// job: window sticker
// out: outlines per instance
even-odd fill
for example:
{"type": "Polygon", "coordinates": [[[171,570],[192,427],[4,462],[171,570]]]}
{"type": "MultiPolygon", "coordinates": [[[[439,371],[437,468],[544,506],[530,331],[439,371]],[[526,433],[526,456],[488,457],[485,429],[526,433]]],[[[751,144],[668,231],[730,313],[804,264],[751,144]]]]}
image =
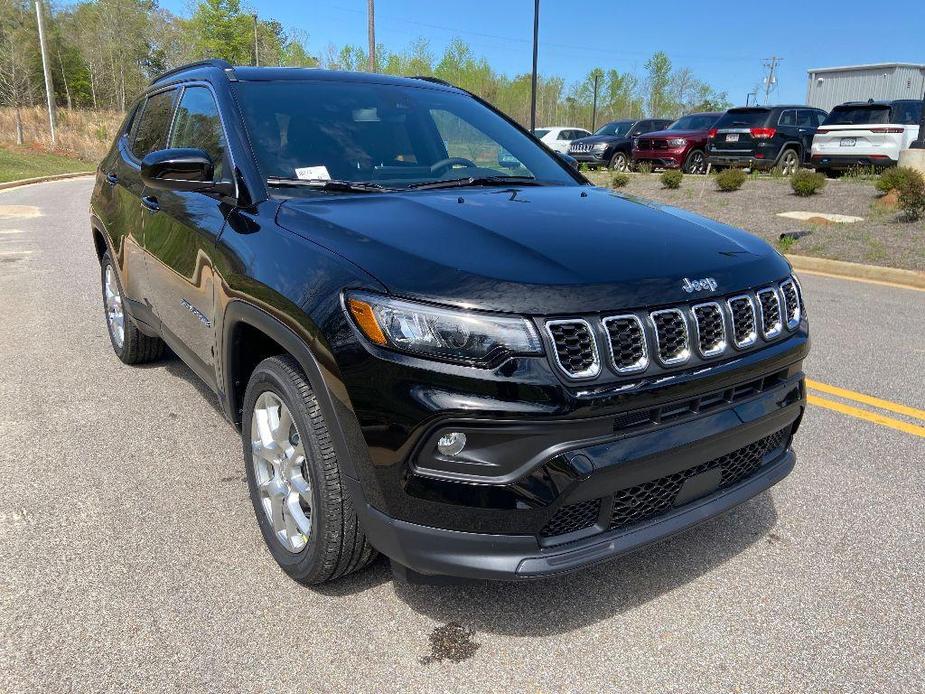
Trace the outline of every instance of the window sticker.
{"type": "Polygon", "coordinates": [[[295,168],[295,172],[298,179],[303,180],[331,180],[328,170],[325,166],[321,165],[322,166],[315,166],[295,168]]]}

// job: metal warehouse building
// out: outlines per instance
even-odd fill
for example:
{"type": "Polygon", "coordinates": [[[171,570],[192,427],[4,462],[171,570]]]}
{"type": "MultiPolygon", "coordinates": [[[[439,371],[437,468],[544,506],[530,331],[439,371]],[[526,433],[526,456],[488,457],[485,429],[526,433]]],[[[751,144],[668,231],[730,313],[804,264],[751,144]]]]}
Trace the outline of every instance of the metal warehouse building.
{"type": "Polygon", "coordinates": [[[812,69],[808,70],[807,104],[828,111],[834,106],[847,101],[856,101],[900,99],[922,99],[925,92],[925,65],[905,63],[881,63],[877,64],[812,69]]]}

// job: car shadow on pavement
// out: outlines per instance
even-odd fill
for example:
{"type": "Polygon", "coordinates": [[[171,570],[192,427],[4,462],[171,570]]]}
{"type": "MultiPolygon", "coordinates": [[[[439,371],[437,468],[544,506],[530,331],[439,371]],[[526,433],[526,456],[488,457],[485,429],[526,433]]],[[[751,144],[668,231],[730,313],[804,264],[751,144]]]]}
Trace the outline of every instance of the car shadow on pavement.
{"type": "Polygon", "coordinates": [[[162,358],[154,362],[132,366],[136,369],[160,369],[166,371],[169,375],[183,380],[193,387],[212,408],[224,418],[224,414],[222,410],[217,395],[176,355],[167,347],[162,358]]]}
{"type": "MultiPolygon", "coordinates": [[[[419,586],[394,581],[394,594],[412,609],[440,623],[457,622],[477,631],[519,636],[545,636],[566,633],[627,612],[682,586],[711,571],[719,569],[724,563],[767,537],[778,519],[771,493],[766,492],[727,513],[671,538],[601,565],[555,578],[517,582],[482,582],[453,586],[419,586]]],[[[321,593],[345,596],[371,588],[391,578],[388,562],[381,560],[369,569],[322,588],[321,593]]]]}

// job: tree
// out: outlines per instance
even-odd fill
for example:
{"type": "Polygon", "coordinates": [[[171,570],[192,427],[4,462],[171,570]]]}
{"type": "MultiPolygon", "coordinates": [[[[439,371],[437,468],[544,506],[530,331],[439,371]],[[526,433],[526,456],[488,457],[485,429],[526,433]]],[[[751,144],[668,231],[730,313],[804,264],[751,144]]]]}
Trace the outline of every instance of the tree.
{"type": "Polygon", "coordinates": [[[192,39],[200,58],[222,58],[234,64],[247,64],[251,62],[253,45],[252,18],[242,12],[240,0],[200,0],[189,22],[189,27],[193,34],[192,39]]]}
{"type": "Polygon", "coordinates": [[[33,104],[35,100],[35,90],[30,69],[31,54],[37,42],[33,42],[28,4],[21,2],[12,2],[0,5],[0,104],[14,108],[16,135],[16,143],[22,146],[24,139],[21,108],[33,104]]]}
{"type": "Polygon", "coordinates": [[[675,107],[669,96],[669,87],[671,80],[672,64],[670,58],[663,52],[659,51],[652,55],[644,66],[647,74],[646,89],[646,104],[649,115],[653,117],[663,116],[675,112],[675,107]]]}

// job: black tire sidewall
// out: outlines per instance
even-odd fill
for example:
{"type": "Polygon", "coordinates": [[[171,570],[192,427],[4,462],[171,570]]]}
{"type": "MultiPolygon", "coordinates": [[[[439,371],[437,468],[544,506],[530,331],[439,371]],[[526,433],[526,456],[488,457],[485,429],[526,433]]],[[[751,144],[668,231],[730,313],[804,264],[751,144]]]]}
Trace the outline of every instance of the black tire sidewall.
{"type": "Polygon", "coordinates": [[[327,516],[321,492],[326,477],[318,459],[321,454],[305,403],[289,376],[282,368],[271,360],[258,366],[253,374],[246,390],[242,415],[242,437],[247,485],[256,517],[267,548],[285,572],[300,581],[310,582],[321,569],[325,554],[322,546],[326,536],[325,520],[327,516]],[[253,464],[253,453],[251,449],[251,425],[255,403],[260,394],[270,390],[285,403],[293,417],[305,451],[307,473],[312,490],[311,536],[305,548],[297,553],[291,552],[281,545],[275,534],[263,508],[257,488],[253,464]]]}
{"type": "Polygon", "coordinates": [[[682,166],[682,172],[689,174],[703,173],[706,169],[706,164],[705,155],[702,150],[696,149],[688,153],[682,166]],[[701,156],[701,171],[697,172],[690,169],[694,156],[699,153],[701,156]]]}

